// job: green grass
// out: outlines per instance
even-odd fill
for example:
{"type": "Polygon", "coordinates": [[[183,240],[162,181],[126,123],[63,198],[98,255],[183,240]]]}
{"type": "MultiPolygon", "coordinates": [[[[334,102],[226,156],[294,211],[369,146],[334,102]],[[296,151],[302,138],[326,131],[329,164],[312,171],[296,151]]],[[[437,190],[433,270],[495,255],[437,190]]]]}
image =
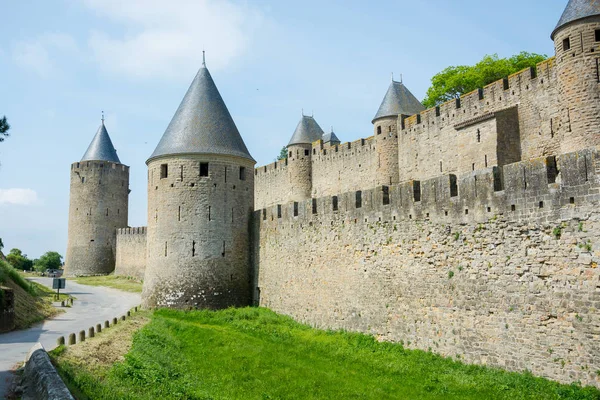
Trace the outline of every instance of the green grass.
{"type": "Polygon", "coordinates": [[[594,388],[560,384],[524,373],[511,373],[496,369],[467,365],[423,351],[406,350],[400,344],[380,343],[370,336],[352,333],[315,330],[265,309],[245,308],[219,311],[192,311],[158,310],[152,314],[151,321],[134,335],[132,346],[123,361],[106,368],[87,369],[60,354],[65,349],[58,349],[53,356],[61,374],[68,384],[75,387],[80,399],[378,399],[600,399],[600,391],[594,388]]]}
{"type": "Polygon", "coordinates": [[[11,280],[25,291],[32,295],[36,295],[36,290],[34,285],[28,281],[15,269],[5,261],[0,260],[0,284],[4,284],[8,282],[9,278],[11,280]]]}
{"type": "Polygon", "coordinates": [[[140,293],[142,292],[142,287],[143,283],[131,277],[109,275],[104,276],[97,276],[85,277],[69,278],[76,282],[82,284],[94,286],[102,286],[109,287],[129,292],[140,293]]]}

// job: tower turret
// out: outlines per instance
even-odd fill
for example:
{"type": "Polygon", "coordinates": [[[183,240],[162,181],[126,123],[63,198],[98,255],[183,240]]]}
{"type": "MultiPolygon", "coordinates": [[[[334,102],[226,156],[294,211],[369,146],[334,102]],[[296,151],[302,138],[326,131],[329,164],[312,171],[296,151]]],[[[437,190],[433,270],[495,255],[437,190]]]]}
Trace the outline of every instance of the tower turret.
{"type": "Polygon", "coordinates": [[[129,167],[121,163],[104,124],[104,117],[98,130],[81,161],[73,163],[71,167],[68,240],[65,262],[66,275],[79,276],[107,274],[113,271],[115,266],[116,229],[126,227],[128,218],[129,167]]]}
{"type": "Polygon", "coordinates": [[[376,151],[378,156],[377,181],[377,185],[388,185],[398,183],[399,179],[398,140],[398,123],[400,118],[416,114],[426,109],[406,87],[402,82],[397,82],[392,79],[391,83],[379,108],[372,122],[374,126],[374,134],[376,146],[376,151]]]}
{"type": "Polygon", "coordinates": [[[337,136],[334,132],[332,127],[330,132],[322,134],[322,139],[324,144],[328,144],[328,143],[333,146],[338,145],[341,143],[341,142],[337,136]]]}
{"type": "Polygon", "coordinates": [[[316,121],[313,116],[302,115],[302,117],[296,128],[292,137],[288,145],[288,169],[290,185],[290,196],[287,201],[299,201],[307,199],[311,197],[312,183],[312,160],[311,155],[312,143],[322,138],[323,131],[316,121]]]}
{"type": "Polygon", "coordinates": [[[247,305],[250,301],[250,257],[249,226],[254,200],[254,160],[250,155],[224,102],[207,68],[203,63],[154,152],[148,160],[148,204],[147,263],[142,298],[145,307],[164,307],[183,308],[194,307],[214,309],[247,305]]]}
{"type": "Polygon", "coordinates": [[[600,0],[570,0],[551,36],[554,41],[555,48],[561,123],[560,130],[562,134],[561,143],[561,152],[565,153],[600,144],[600,63],[600,0]]]}

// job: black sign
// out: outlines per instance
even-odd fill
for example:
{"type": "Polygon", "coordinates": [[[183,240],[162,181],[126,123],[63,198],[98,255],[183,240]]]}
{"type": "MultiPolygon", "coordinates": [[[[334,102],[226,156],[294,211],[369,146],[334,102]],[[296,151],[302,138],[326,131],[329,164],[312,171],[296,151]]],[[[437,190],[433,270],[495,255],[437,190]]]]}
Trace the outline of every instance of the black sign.
{"type": "Polygon", "coordinates": [[[53,281],[53,289],[64,289],[66,286],[66,279],[64,278],[54,278],[53,281]]]}

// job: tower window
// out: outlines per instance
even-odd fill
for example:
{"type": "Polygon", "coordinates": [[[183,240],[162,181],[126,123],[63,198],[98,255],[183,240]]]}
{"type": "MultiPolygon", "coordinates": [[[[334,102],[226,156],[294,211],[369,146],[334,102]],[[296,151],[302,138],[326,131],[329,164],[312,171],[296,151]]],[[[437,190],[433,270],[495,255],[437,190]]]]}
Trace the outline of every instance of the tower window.
{"type": "Polygon", "coordinates": [[[600,42],[600,29],[596,29],[595,32],[595,40],[596,42],[600,42]]]}
{"type": "Polygon", "coordinates": [[[382,132],[381,127],[382,126],[378,126],[377,129],[377,134],[381,134],[381,130],[382,132]]]}
{"type": "Polygon", "coordinates": [[[161,173],[160,178],[163,179],[168,177],[168,164],[161,164],[161,173]]]}
{"type": "Polygon", "coordinates": [[[208,177],[209,175],[209,164],[207,163],[200,163],[200,177],[208,177]]]}
{"type": "Polygon", "coordinates": [[[304,151],[304,155],[307,156],[309,156],[310,153],[308,149],[305,149],[304,151]]]}
{"type": "Polygon", "coordinates": [[[338,197],[336,196],[332,196],[332,207],[333,211],[338,211],[338,197]]]}
{"type": "Polygon", "coordinates": [[[477,131],[477,142],[479,143],[481,140],[481,134],[479,128],[477,131]]]}
{"type": "Polygon", "coordinates": [[[289,151],[289,156],[291,159],[292,155],[292,151],[289,151]]]}
{"type": "Polygon", "coordinates": [[[565,38],[563,41],[563,51],[567,51],[570,50],[571,46],[570,42],[570,38],[565,38]]]}
{"type": "Polygon", "coordinates": [[[239,172],[239,179],[243,181],[244,180],[246,180],[246,168],[244,167],[240,167],[239,172]]]}

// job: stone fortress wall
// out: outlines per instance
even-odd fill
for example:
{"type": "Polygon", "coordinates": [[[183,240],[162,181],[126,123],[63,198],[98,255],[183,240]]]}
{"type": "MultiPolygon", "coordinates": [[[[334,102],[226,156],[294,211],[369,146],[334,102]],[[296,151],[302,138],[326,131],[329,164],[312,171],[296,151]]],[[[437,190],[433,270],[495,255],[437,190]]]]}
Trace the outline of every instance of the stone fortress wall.
{"type": "Polygon", "coordinates": [[[575,381],[600,386],[600,312],[600,270],[598,266],[600,250],[600,152],[596,148],[563,155],[544,157],[500,167],[483,169],[458,176],[444,175],[431,179],[344,193],[264,208],[254,213],[254,302],[318,327],[370,333],[382,340],[401,342],[408,347],[430,350],[471,363],[483,363],[513,370],[528,369],[534,373],[564,382],[575,381]]]}
{"type": "Polygon", "coordinates": [[[115,275],[132,277],[143,281],[145,271],[146,259],[147,227],[129,227],[117,229],[116,241],[117,253],[116,251],[115,275]]]}

